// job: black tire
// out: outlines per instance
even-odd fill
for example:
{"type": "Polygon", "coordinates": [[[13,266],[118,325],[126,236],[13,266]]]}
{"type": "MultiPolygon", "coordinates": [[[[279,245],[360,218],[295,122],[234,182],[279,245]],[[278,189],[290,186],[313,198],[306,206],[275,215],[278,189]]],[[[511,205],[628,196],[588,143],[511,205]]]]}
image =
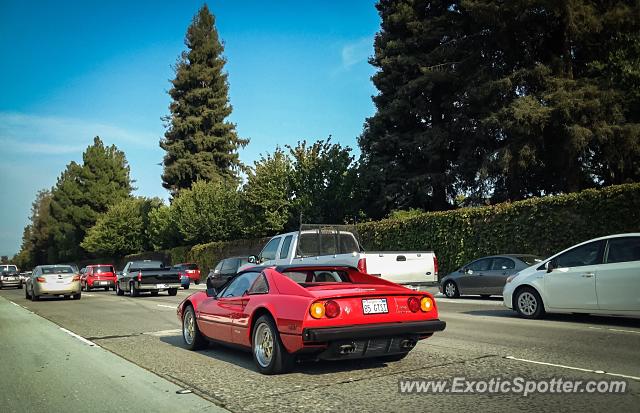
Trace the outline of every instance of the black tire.
{"type": "Polygon", "coordinates": [[[201,284],[200,283],[200,280],[196,280],[195,283],[197,285],[201,284]]]}
{"type": "Polygon", "coordinates": [[[18,285],[17,289],[18,288],[19,289],[23,289],[23,285],[22,284],[18,285]]]}
{"type": "Polygon", "coordinates": [[[520,316],[527,319],[535,319],[542,318],[545,313],[543,302],[538,292],[534,288],[528,287],[523,287],[517,291],[514,297],[513,307],[520,316]]]}
{"type": "Polygon", "coordinates": [[[267,315],[262,315],[257,319],[252,332],[252,355],[259,372],[267,375],[284,373],[288,371],[293,367],[295,359],[293,355],[289,354],[281,341],[278,331],[272,318],[267,315]],[[258,346],[259,335],[268,334],[262,343],[263,345],[258,346]],[[269,356],[265,355],[269,352],[269,356]]]}
{"type": "Polygon", "coordinates": [[[188,290],[189,288],[189,284],[186,285],[185,286],[184,284],[183,289],[188,290]]]}
{"type": "Polygon", "coordinates": [[[68,300],[72,297],[69,295],[64,295],[64,299],[67,300],[68,300]]]}
{"type": "Polygon", "coordinates": [[[155,290],[154,290],[150,292],[152,296],[158,296],[159,291],[155,290]]]}
{"type": "Polygon", "coordinates": [[[445,283],[443,287],[443,291],[446,297],[449,298],[458,298],[460,295],[457,285],[455,282],[449,280],[445,283]]]}
{"type": "Polygon", "coordinates": [[[139,295],[139,291],[136,288],[133,282],[131,282],[129,287],[129,293],[130,297],[136,297],[139,295]]]}
{"type": "Polygon", "coordinates": [[[490,298],[492,296],[488,294],[483,294],[485,295],[481,295],[481,298],[486,299],[490,298]]]}
{"type": "Polygon", "coordinates": [[[207,345],[207,341],[200,331],[197,324],[193,307],[190,305],[186,305],[182,319],[182,334],[184,343],[189,350],[199,350],[205,348],[207,345]]]}
{"type": "Polygon", "coordinates": [[[24,288],[25,295],[25,299],[31,299],[31,296],[28,291],[28,288],[24,288]]]}
{"type": "Polygon", "coordinates": [[[386,362],[396,362],[401,360],[405,358],[408,354],[408,352],[404,353],[398,354],[384,356],[379,359],[383,361],[386,362]]]}
{"type": "Polygon", "coordinates": [[[124,291],[119,287],[119,283],[116,283],[116,287],[115,288],[117,297],[118,296],[122,296],[124,295],[124,291]]]}
{"type": "Polygon", "coordinates": [[[73,295],[73,299],[76,300],[82,299],[81,298],[81,292],[78,293],[73,295]]]}
{"type": "Polygon", "coordinates": [[[109,286],[105,287],[105,291],[108,292],[109,291],[109,287],[107,287],[109,286]]]}
{"type": "Polygon", "coordinates": [[[176,288],[172,288],[168,289],[168,295],[171,296],[176,296],[177,294],[178,289],[176,288]]]}
{"type": "Polygon", "coordinates": [[[32,296],[32,301],[38,301],[40,300],[40,296],[36,295],[35,296],[35,292],[32,296]]]}

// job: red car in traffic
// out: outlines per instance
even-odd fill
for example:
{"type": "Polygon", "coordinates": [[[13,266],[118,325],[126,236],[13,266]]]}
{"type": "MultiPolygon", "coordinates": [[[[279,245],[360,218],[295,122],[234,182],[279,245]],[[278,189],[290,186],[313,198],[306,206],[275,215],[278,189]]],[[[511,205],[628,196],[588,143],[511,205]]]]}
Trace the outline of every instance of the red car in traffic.
{"type": "Polygon", "coordinates": [[[329,360],[379,357],[387,361],[401,360],[418,342],[445,328],[445,323],[438,319],[438,313],[433,296],[427,292],[415,291],[377,277],[359,272],[356,268],[340,266],[288,266],[254,267],[241,272],[218,291],[212,289],[192,294],[179,304],[177,313],[182,325],[183,340],[188,348],[194,350],[205,347],[208,340],[230,344],[251,350],[258,370],[265,374],[276,374],[289,370],[297,358],[306,357],[329,360]]]}
{"type": "Polygon", "coordinates": [[[180,271],[184,272],[186,276],[190,279],[190,282],[196,283],[196,285],[200,283],[200,270],[197,264],[193,263],[180,263],[174,265],[173,268],[180,271]]]}
{"type": "Polygon", "coordinates": [[[95,288],[103,288],[107,291],[111,288],[115,291],[116,273],[113,265],[107,264],[95,264],[93,265],[88,265],[85,269],[80,279],[81,283],[81,287],[85,292],[95,288]]]}

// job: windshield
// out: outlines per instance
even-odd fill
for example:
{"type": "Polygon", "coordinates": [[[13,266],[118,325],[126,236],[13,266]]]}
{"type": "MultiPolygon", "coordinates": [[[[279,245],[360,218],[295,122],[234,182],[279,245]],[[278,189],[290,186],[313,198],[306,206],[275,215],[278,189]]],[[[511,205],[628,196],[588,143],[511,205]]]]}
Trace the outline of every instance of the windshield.
{"type": "Polygon", "coordinates": [[[543,259],[539,257],[535,256],[519,256],[517,258],[524,262],[528,265],[530,266],[542,262],[543,259]]]}
{"type": "Polygon", "coordinates": [[[1,266],[0,267],[0,271],[5,272],[17,272],[17,267],[14,265],[3,265],[1,266]]]}
{"type": "Polygon", "coordinates": [[[302,285],[312,283],[347,283],[351,282],[346,271],[316,270],[303,271],[297,270],[299,271],[285,271],[283,274],[297,283],[302,285]]]}
{"type": "Polygon", "coordinates": [[[42,270],[43,274],[56,274],[65,273],[63,274],[69,273],[73,273],[73,269],[69,266],[53,266],[51,267],[43,267],[42,270]]]}

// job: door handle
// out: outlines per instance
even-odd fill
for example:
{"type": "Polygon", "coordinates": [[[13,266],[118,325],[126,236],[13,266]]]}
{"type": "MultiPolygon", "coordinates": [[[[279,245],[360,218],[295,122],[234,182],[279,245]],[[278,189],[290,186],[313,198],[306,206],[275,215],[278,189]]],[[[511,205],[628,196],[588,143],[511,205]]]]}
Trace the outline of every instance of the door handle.
{"type": "Polygon", "coordinates": [[[594,273],[585,273],[581,275],[583,276],[581,277],[586,278],[590,278],[594,276],[594,273]]]}

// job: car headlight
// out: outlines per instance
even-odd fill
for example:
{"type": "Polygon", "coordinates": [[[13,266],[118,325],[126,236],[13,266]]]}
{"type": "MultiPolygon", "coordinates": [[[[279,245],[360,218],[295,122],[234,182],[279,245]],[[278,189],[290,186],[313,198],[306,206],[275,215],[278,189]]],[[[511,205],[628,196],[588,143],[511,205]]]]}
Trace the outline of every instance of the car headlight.
{"type": "Polygon", "coordinates": [[[519,274],[520,273],[516,273],[510,276],[506,279],[506,283],[509,283],[515,279],[519,274]]]}

